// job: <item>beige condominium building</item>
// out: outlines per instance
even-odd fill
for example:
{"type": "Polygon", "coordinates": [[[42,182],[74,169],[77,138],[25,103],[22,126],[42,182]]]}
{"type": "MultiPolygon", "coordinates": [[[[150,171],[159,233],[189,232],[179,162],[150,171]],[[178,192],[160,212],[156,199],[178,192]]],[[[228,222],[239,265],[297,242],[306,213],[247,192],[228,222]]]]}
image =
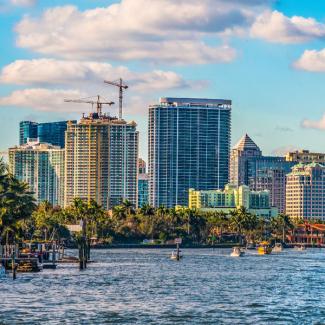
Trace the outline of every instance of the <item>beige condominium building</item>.
{"type": "Polygon", "coordinates": [[[74,198],[79,197],[86,201],[94,199],[106,209],[110,209],[116,205],[120,204],[123,199],[127,199],[136,205],[137,203],[137,171],[138,149],[138,133],[135,122],[129,123],[122,119],[113,118],[106,115],[98,115],[98,113],[91,113],[90,115],[81,119],[79,123],[73,122],[68,123],[66,134],[65,153],[66,151],[65,172],[65,206],[71,204],[74,198]]]}
{"type": "Polygon", "coordinates": [[[286,214],[292,217],[300,217],[306,219],[320,219],[325,220],[325,167],[318,163],[304,164],[300,163],[292,168],[292,172],[287,175],[286,190],[286,214]]]}

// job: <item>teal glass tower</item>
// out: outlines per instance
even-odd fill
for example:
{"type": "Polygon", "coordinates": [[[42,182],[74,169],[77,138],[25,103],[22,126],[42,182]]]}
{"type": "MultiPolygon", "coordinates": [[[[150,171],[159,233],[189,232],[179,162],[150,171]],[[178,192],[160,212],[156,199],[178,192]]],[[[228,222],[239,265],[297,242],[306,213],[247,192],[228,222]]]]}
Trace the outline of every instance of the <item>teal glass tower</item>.
{"type": "MultiPolygon", "coordinates": [[[[40,123],[29,121],[21,121],[20,124],[20,134],[19,132],[20,140],[20,145],[26,144],[28,141],[28,139],[38,140],[40,143],[47,143],[64,148],[65,144],[65,133],[67,129],[67,125],[68,121],[48,122],[44,123],[40,123]]],[[[76,122],[75,120],[71,122],[76,122]]]]}
{"type": "Polygon", "coordinates": [[[149,186],[149,203],[155,207],[163,206],[168,207],[173,207],[177,205],[188,206],[188,192],[191,187],[200,190],[223,189],[228,182],[229,172],[229,161],[231,134],[231,100],[215,99],[175,98],[161,98],[160,103],[149,107],[149,186]]]}

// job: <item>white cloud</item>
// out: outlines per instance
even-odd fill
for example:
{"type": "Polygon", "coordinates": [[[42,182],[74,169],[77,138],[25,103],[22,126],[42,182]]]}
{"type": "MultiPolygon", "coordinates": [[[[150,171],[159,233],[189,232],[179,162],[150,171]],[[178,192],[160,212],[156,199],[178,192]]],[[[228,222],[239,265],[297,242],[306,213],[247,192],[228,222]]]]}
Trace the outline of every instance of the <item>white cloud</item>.
{"type": "Polygon", "coordinates": [[[259,16],[258,16],[251,28],[251,37],[260,38],[270,42],[287,43],[299,43],[308,41],[315,38],[325,38],[325,24],[319,23],[313,18],[306,18],[298,16],[294,16],[290,18],[277,11],[266,11],[259,16]]]}
{"type": "Polygon", "coordinates": [[[6,106],[4,107],[12,106],[17,107],[30,108],[39,111],[72,112],[79,112],[83,111],[80,106],[81,104],[75,104],[65,103],[63,99],[70,98],[75,99],[87,96],[87,95],[77,90],[52,90],[41,88],[33,88],[31,89],[17,90],[11,93],[10,95],[0,98],[0,106],[6,106]]]}
{"type": "Polygon", "coordinates": [[[114,67],[110,64],[90,61],[69,61],[50,59],[34,59],[32,60],[17,60],[3,68],[0,75],[0,82],[9,84],[41,86],[58,85],[72,85],[80,87],[89,87],[90,83],[94,84],[96,83],[102,86],[104,79],[110,80],[114,80],[121,77],[126,80],[132,89],[138,91],[154,91],[174,88],[186,88],[191,86],[191,83],[185,80],[179,75],[172,71],[168,71],[156,70],[142,73],[138,72],[134,72],[123,66],[114,67]]]}
{"type": "Polygon", "coordinates": [[[321,119],[317,121],[306,119],[302,121],[301,126],[304,128],[316,129],[323,130],[325,129],[325,114],[324,114],[321,119]]]}
{"type": "Polygon", "coordinates": [[[37,1],[38,0],[10,0],[10,3],[15,6],[32,6],[36,5],[37,1]]]}
{"type": "Polygon", "coordinates": [[[304,70],[312,72],[325,72],[325,49],[319,51],[315,50],[306,50],[300,58],[294,63],[294,67],[298,69],[304,70]]]}
{"type": "Polygon", "coordinates": [[[257,12],[261,12],[261,8],[265,8],[264,4],[270,2],[266,0],[241,1],[235,0],[154,0],[123,0],[119,3],[103,8],[98,8],[82,11],[73,6],[56,7],[45,11],[41,17],[35,18],[27,16],[15,27],[18,34],[17,43],[20,47],[27,48],[39,53],[53,55],[71,59],[112,60],[144,60],[154,62],[166,62],[178,64],[197,64],[211,62],[231,62],[236,56],[235,50],[226,45],[217,46],[205,41],[205,36],[217,37],[224,33],[229,34],[232,30],[236,31],[241,28],[247,28],[252,22],[257,12]]]}
{"type": "Polygon", "coordinates": [[[293,152],[298,150],[300,149],[296,146],[292,145],[285,145],[287,146],[282,146],[275,149],[271,152],[272,155],[277,156],[284,156],[289,152],[293,152]]]}
{"type": "MultiPolygon", "coordinates": [[[[4,106],[27,107],[41,111],[72,111],[70,110],[80,111],[80,105],[77,106],[64,103],[64,98],[70,98],[74,99],[91,96],[98,94],[104,94],[106,98],[117,102],[118,90],[103,83],[104,79],[113,80],[122,77],[129,86],[125,100],[126,111],[133,112],[143,112],[147,110],[147,102],[148,98],[153,98],[155,93],[170,89],[181,89],[206,87],[205,81],[186,81],[179,75],[172,71],[166,71],[156,70],[142,73],[132,71],[124,66],[113,67],[111,64],[89,61],[68,61],[52,59],[34,59],[32,60],[18,60],[4,67],[0,74],[0,82],[4,84],[11,84],[30,87],[32,89],[17,90],[5,97],[0,97],[0,105],[4,106]],[[59,88],[52,90],[47,88],[59,88]]],[[[110,109],[116,113],[115,105],[110,109]]]]}

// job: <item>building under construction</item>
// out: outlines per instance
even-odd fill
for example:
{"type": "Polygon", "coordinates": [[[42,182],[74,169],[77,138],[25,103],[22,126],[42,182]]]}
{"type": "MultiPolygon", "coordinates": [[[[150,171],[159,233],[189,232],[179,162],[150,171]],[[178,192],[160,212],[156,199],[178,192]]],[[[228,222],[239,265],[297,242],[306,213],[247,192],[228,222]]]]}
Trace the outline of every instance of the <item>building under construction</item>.
{"type": "Polygon", "coordinates": [[[106,209],[110,209],[116,205],[120,204],[123,199],[127,199],[136,205],[137,201],[137,170],[138,148],[138,133],[135,122],[129,123],[122,119],[113,118],[98,111],[95,113],[91,113],[88,117],[83,116],[79,122],[69,122],[66,133],[65,142],[65,152],[66,156],[65,163],[65,206],[70,205],[75,197],[79,197],[86,201],[94,199],[106,209]]]}

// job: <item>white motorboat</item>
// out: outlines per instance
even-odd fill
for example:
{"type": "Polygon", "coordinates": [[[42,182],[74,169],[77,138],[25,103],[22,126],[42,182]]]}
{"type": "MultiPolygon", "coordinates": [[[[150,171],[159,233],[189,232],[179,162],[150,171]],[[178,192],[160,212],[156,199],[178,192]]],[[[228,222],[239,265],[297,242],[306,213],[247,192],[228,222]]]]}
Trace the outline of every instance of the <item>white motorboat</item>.
{"type": "Polygon", "coordinates": [[[233,250],[230,255],[232,257],[241,257],[245,254],[244,253],[241,249],[240,247],[233,247],[233,250]]]}
{"type": "Polygon", "coordinates": [[[280,243],[275,243],[274,247],[272,248],[272,252],[279,253],[277,252],[282,252],[283,250],[283,245],[280,243]]]}
{"type": "Polygon", "coordinates": [[[181,253],[179,252],[181,251],[173,251],[170,257],[172,260],[179,260],[183,257],[181,253]]]}

